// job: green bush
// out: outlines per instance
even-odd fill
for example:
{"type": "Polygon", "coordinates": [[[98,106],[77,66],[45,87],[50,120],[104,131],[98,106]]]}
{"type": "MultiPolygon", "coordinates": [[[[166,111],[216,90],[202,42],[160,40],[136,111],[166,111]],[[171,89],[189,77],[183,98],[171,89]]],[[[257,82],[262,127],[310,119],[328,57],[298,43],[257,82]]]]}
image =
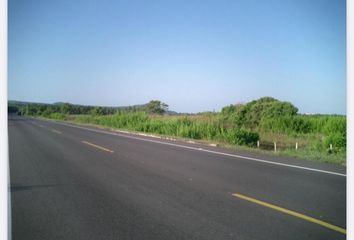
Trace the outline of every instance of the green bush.
{"type": "Polygon", "coordinates": [[[302,133],[301,134],[311,133],[309,132],[313,131],[311,129],[311,122],[306,119],[306,118],[299,116],[284,116],[286,117],[270,118],[262,119],[260,126],[260,129],[264,131],[268,131],[276,133],[283,133],[291,135],[302,133]]]}
{"type": "Polygon", "coordinates": [[[63,120],[65,119],[65,114],[59,113],[51,113],[47,116],[52,119],[63,120]]]}
{"type": "Polygon", "coordinates": [[[322,132],[326,134],[331,134],[336,133],[345,134],[346,132],[346,118],[342,117],[331,117],[333,118],[329,118],[326,123],[323,127],[323,131],[322,132]]]}
{"type": "Polygon", "coordinates": [[[233,130],[229,130],[227,134],[227,139],[229,143],[240,145],[247,145],[252,146],[256,144],[259,139],[259,134],[255,132],[248,131],[244,129],[231,129],[233,130]]]}
{"type": "Polygon", "coordinates": [[[292,104],[269,97],[265,97],[243,104],[237,104],[224,107],[221,112],[208,112],[196,114],[188,114],[181,116],[160,116],[166,112],[168,105],[157,100],[140,107],[117,108],[109,107],[100,107],[73,105],[68,103],[54,104],[42,104],[30,103],[24,104],[14,103],[10,105],[17,108],[21,114],[44,117],[61,120],[69,119],[79,123],[100,125],[108,127],[187,138],[200,139],[224,142],[232,144],[253,146],[261,138],[265,145],[274,141],[285,148],[294,148],[295,143],[299,143],[299,151],[308,151],[319,152],[326,155],[331,143],[333,147],[333,153],[339,153],[338,157],[346,154],[346,117],[338,115],[302,115],[297,113],[298,109],[292,104]]]}
{"type": "Polygon", "coordinates": [[[335,153],[340,152],[345,152],[346,148],[346,135],[339,133],[333,133],[326,137],[324,143],[328,150],[335,153]],[[329,149],[330,144],[332,144],[332,150],[329,149]]]}

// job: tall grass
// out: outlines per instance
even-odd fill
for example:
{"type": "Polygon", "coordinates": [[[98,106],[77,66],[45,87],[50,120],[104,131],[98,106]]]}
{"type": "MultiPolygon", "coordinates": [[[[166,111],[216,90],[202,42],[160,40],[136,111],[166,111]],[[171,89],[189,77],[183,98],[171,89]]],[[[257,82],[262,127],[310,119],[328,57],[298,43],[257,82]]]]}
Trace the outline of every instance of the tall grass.
{"type": "Polygon", "coordinates": [[[327,115],[323,116],[319,115],[315,116],[299,115],[294,116],[289,116],[263,120],[260,125],[260,128],[263,132],[262,136],[273,135],[271,134],[286,135],[287,140],[296,139],[306,139],[307,148],[320,151],[345,152],[346,150],[346,118],[343,116],[331,116],[327,115]],[[332,145],[332,150],[330,150],[330,145],[332,145]]]}
{"type": "Polygon", "coordinates": [[[143,112],[122,112],[124,111],[111,115],[100,116],[88,115],[79,115],[74,117],[73,121],[80,123],[91,124],[95,124],[113,128],[131,130],[136,131],[140,131],[148,133],[155,133],[163,135],[167,135],[185,138],[211,140],[215,140],[225,142],[232,144],[247,145],[255,145],[260,136],[256,133],[242,128],[225,128],[222,123],[218,118],[199,118],[183,116],[181,117],[166,117],[154,115],[150,116],[143,112]]]}
{"type": "MultiPolygon", "coordinates": [[[[81,106],[66,104],[59,105],[37,104],[24,104],[12,107],[8,111],[17,111],[21,114],[46,117],[61,120],[70,120],[78,123],[93,124],[114,128],[187,138],[204,140],[235,145],[256,146],[259,140],[261,149],[273,149],[273,143],[277,142],[277,149],[281,152],[287,152],[291,155],[303,157],[330,159],[345,161],[346,149],[346,117],[337,115],[302,115],[297,113],[298,109],[289,102],[283,102],[270,97],[264,97],[244,104],[237,104],[224,107],[221,112],[208,112],[202,113],[170,116],[166,115],[152,114],[154,112],[162,113],[164,111],[141,111],[146,108],[136,108],[116,109],[108,107],[81,106]],[[294,146],[298,146],[297,151],[294,146]]],[[[161,103],[160,101],[152,101],[152,103],[161,103]]]]}
{"type": "MultiPolygon", "coordinates": [[[[273,149],[273,142],[277,142],[277,149],[291,156],[299,156],[306,159],[320,160],[328,162],[341,163],[345,163],[346,139],[346,119],[342,116],[312,116],[300,115],[262,120],[257,130],[252,131],[244,127],[239,127],[233,122],[219,114],[179,116],[150,115],[143,112],[136,112],[120,111],[115,114],[99,116],[93,115],[70,115],[71,120],[78,123],[91,124],[99,125],[112,128],[179,137],[203,140],[207,140],[234,145],[239,145],[256,146],[257,141],[260,141],[262,149],[273,149]],[[298,151],[294,150],[296,142],[298,146],[298,151]],[[332,143],[332,150],[329,148],[332,143]]],[[[57,115],[52,117],[60,118],[57,115]]]]}

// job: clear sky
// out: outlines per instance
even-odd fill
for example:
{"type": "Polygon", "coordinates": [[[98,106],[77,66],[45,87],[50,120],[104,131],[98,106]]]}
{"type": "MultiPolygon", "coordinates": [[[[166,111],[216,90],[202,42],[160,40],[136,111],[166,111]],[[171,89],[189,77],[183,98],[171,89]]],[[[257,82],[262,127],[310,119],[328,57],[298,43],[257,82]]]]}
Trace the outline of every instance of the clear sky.
{"type": "Polygon", "coordinates": [[[182,112],[219,111],[223,106],[235,103],[245,102],[265,96],[270,96],[293,103],[303,113],[346,113],[346,6],[344,0],[253,0],[207,1],[179,0],[143,1],[93,0],[62,0],[58,1],[38,0],[9,0],[8,62],[9,68],[9,99],[50,103],[61,102],[90,105],[122,106],[145,103],[155,98],[169,104],[171,110],[182,112]]]}

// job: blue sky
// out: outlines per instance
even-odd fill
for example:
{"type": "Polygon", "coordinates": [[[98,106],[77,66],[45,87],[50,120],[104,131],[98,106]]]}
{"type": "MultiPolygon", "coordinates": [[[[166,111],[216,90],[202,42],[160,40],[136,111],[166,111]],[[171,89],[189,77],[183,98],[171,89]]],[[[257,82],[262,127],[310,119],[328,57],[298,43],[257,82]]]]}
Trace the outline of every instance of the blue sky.
{"type": "Polygon", "coordinates": [[[121,106],[145,103],[153,99],[158,99],[169,104],[171,110],[183,112],[218,111],[225,105],[249,101],[264,96],[270,96],[294,103],[302,113],[346,113],[346,8],[344,0],[305,0],[251,1],[245,0],[217,1],[169,1],[67,0],[55,1],[41,0],[9,0],[8,62],[9,68],[8,97],[12,100],[18,100],[53,103],[58,101],[89,105],[121,106]]]}

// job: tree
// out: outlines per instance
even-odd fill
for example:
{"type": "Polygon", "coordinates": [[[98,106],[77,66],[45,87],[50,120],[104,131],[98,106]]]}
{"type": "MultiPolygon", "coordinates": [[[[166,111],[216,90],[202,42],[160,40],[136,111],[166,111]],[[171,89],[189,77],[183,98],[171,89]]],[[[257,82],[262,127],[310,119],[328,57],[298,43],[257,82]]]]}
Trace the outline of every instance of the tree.
{"type": "Polygon", "coordinates": [[[145,105],[144,110],[145,111],[148,113],[153,114],[162,114],[168,110],[168,105],[158,100],[151,100],[150,102],[145,105]]]}
{"type": "Polygon", "coordinates": [[[8,106],[8,113],[17,113],[19,110],[17,106],[8,106]]]}
{"type": "Polygon", "coordinates": [[[105,115],[105,109],[102,107],[95,107],[91,110],[91,114],[94,115],[105,115]]]}
{"type": "Polygon", "coordinates": [[[71,105],[69,103],[66,103],[62,104],[60,108],[61,108],[61,113],[63,114],[67,114],[71,113],[71,109],[72,109],[71,105]]]}
{"type": "Polygon", "coordinates": [[[223,108],[222,112],[226,117],[232,121],[239,127],[244,127],[254,129],[258,127],[263,120],[263,122],[269,119],[275,119],[280,117],[289,116],[295,116],[298,110],[295,106],[288,102],[280,101],[271,97],[264,97],[257,100],[254,100],[244,105],[241,104],[237,105],[231,105],[223,108]]]}
{"type": "Polygon", "coordinates": [[[228,106],[223,107],[221,111],[222,114],[225,115],[230,115],[234,113],[239,111],[244,105],[245,104],[239,103],[235,104],[231,104],[228,106]]]}

